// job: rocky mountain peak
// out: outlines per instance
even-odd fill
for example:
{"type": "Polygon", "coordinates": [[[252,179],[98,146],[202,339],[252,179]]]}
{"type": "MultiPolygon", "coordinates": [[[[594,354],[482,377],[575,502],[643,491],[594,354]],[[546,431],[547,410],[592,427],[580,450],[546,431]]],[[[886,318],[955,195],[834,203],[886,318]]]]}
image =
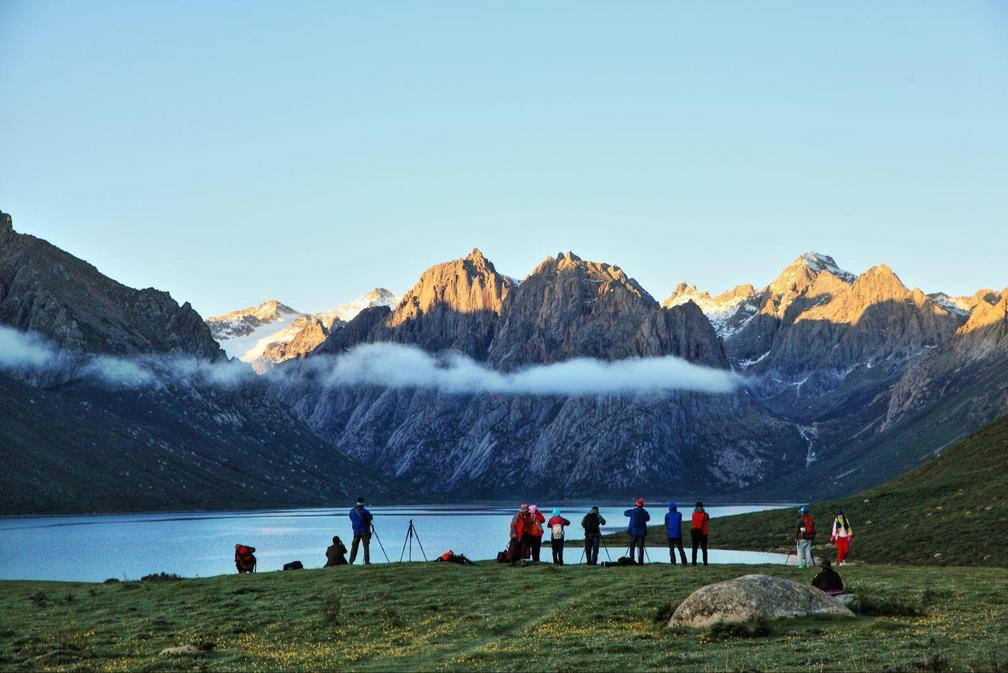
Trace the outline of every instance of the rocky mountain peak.
{"type": "Polygon", "coordinates": [[[958,334],[966,334],[992,325],[1001,324],[1008,326],[1008,286],[999,294],[984,290],[983,298],[975,305],[968,321],[958,329],[958,334]],[[988,299],[994,299],[993,303],[988,299]]]}
{"type": "Polygon", "coordinates": [[[436,265],[425,271],[413,288],[406,293],[389,318],[388,326],[395,328],[437,308],[464,313],[489,312],[499,316],[505,298],[512,285],[511,279],[497,273],[491,261],[486,259],[478,249],[474,249],[467,257],[436,265]]]}
{"type": "Polygon", "coordinates": [[[911,297],[912,293],[903,283],[894,271],[888,265],[880,264],[870,268],[859,276],[852,285],[852,292],[864,302],[877,303],[888,300],[901,301],[911,297]]]}
{"type": "Polygon", "coordinates": [[[216,323],[239,320],[246,318],[254,318],[259,324],[277,320],[284,316],[299,314],[299,312],[282,303],[276,299],[270,299],[256,306],[251,306],[231,311],[222,315],[210,316],[205,319],[209,323],[216,323]]]}
{"type": "Polygon", "coordinates": [[[656,300],[618,266],[585,260],[571,253],[560,253],[556,258],[548,257],[514,290],[507,303],[504,321],[493,344],[489,360],[497,367],[508,370],[534,363],[556,362],[575,357],[592,357],[609,360],[629,357],[673,354],[719,367],[725,362],[722,348],[709,324],[695,307],[677,306],[670,310],[661,309],[656,300]]]}
{"type": "Polygon", "coordinates": [[[187,302],[180,306],[168,293],[150,288],[139,290],[125,286],[100,273],[94,266],[39,238],[14,232],[10,215],[3,213],[0,222],[0,322],[19,330],[39,332],[60,347],[79,352],[127,355],[161,353],[175,353],[216,360],[225,357],[197,312],[187,302]]]}
{"type": "Polygon", "coordinates": [[[771,282],[767,289],[772,295],[777,297],[789,295],[793,296],[803,293],[820,275],[826,275],[839,280],[847,284],[853,283],[857,276],[839,268],[833,257],[815,252],[809,252],[801,255],[785,268],[778,277],[771,282]]]}

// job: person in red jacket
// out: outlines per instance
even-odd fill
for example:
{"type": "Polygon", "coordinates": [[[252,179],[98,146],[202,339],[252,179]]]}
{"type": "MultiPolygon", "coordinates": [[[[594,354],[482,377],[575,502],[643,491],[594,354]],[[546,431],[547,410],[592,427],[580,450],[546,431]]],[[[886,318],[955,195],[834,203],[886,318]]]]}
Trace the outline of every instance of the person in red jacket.
{"type": "Polygon", "coordinates": [[[814,521],[809,514],[809,510],[807,506],[802,506],[796,528],[795,537],[797,547],[798,561],[798,567],[801,568],[811,567],[815,565],[812,553],[812,546],[815,535],[814,521]]]}
{"type": "Polygon", "coordinates": [[[512,565],[516,565],[524,559],[531,544],[531,540],[530,531],[532,522],[529,505],[524,503],[520,505],[519,512],[515,514],[510,523],[510,532],[511,538],[509,543],[508,554],[512,565]]]}
{"type": "Polygon", "coordinates": [[[552,512],[552,517],[548,520],[547,524],[550,530],[553,561],[553,565],[564,565],[563,554],[565,536],[565,527],[571,525],[570,521],[560,515],[560,508],[554,508],[552,512]]]}
{"type": "Polygon", "coordinates": [[[546,521],[544,515],[538,511],[537,505],[533,504],[529,506],[529,512],[531,516],[530,526],[529,526],[531,559],[534,564],[538,565],[540,562],[542,538],[544,534],[544,530],[543,525],[546,521]]]}
{"type": "Polygon", "coordinates": [[[697,501],[692,515],[691,530],[692,552],[692,565],[697,566],[697,556],[698,548],[702,549],[703,563],[704,567],[708,565],[708,552],[709,516],[704,509],[703,502],[697,501]]]}

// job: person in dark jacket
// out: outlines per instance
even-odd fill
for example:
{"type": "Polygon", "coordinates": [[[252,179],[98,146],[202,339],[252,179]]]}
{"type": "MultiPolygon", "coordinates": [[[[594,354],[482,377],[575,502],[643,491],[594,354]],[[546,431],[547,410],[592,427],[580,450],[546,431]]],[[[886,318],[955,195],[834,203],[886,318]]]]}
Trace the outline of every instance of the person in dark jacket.
{"type": "Polygon", "coordinates": [[[550,534],[553,562],[554,565],[564,565],[563,554],[565,538],[565,527],[571,525],[570,521],[560,515],[560,508],[553,508],[552,515],[547,524],[550,534]]]}
{"type": "Polygon", "coordinates": [[[682,521],[682,514],[678,512],[676,503],[670,503],[668,512],[665,516],[665,522],[667,531],[670,559],[670,563],[674,565],[677,562],[675,552],[677,547],[682,565],[686,566],[687,562],[686,555],[683,547],[681,527],[682,521]]]}
{"type": "Polygon", "coordinates": [[[842,580],[838,573],[831,568],[831,563],[828,559],[824,559],[821,563],[821,570],[812,581],[813,586],[831,595],[839,595],[844,593],[844,589],[842,580]]]}
{"type": "Polygon", "coordinates": [[[706,512],[702,502],[698,501],[692,514],[691,527],[692,555],[692,565],[697,566],[697,556],[698,548],[702,548],[703,563],[704,567],[708,565],[708,554],[709,516],[706,512]]]}
{"type": "Polygon", "coordinates": [[[588,514],[583,517],[581,524],[584,530],[584,540],[586,561],[588,565],[597,565],[601,536],[600,527],[606,525],[606,520],[600,515],[598,506],[593,506],[588,514]]]}
{"type": "Polygon", "coordinates": [[[332,545],[328,547],[325,553],[326,557],[326,562],[324,567],[330,567],[348,564],[346,557],[347,549],[338,536],[332,537],[332,545]]]}
{"type": "Polygon", "coordinates": [[[643,565],[645,550],[644,548],[647,530],[647,523],[650,519],[650,515],[644,508],[644,499],[638,498],[635,502],[635,507],[624,512],[625,516],[629,517],[628,532],[630,538],[629,557],[633,560],[635,549],[637,550],[638,558],[637,563],[643,565]]]}
{"type": "Polygon", "coordinates": [[[354,564],[357,554],[359,544],[363,543],[363,549],[364,565],[370,564],[370,558],[369,547],[371,535],[371,529],[373,518],[372,514],[364,507],[364,498],[358,498],[355,507],[350,511],[349,515],[352,525],[353,537],[349,562],[350,565],[354,564]]]}

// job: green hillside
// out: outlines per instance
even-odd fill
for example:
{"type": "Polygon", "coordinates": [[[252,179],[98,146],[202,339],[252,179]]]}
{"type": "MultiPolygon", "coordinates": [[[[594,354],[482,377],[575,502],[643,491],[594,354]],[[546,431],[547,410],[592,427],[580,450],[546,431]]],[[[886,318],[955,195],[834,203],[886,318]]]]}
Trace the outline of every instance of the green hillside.
{"type": "MultiPolygon", "coordinates": [[[[894,564],[984,565],[1008,566],[1008,547],[1002,534],[1008,529],[1008,415],[954,445],[932,460],[882,485],[846,498],[813,503],[810,507],[818,532],[816,554],[833,554],[833,548],[828,543],[832,514],[837,507],[844,508],[854,529],[851,560],[894,564]]],[[[791,510],[772,510],[716,519],[711,522],[710,546],[731,549],[791,551],[796,513],[791,510]]],[[[650,544],[664,544],[664,527],[650,535],[650,544]]],[[[625,535],[618,535],[616,541],[625,540],[625,535]]]]}
{"type": "Polygon", "coordinates": [[[609,568],[580,566],[511,568],[490,562],[474,567],[429,563],[280,572],[175,581],[118,583],[101,585],[46,582],[0,582],[0,670],[109,671],[541,671],[893,671],[1002,671],[1008,647],[1008,584],[1001,569],[856,566],[843,570],[848,587],[873,600],[856,620],[804,619],[717,629],[668,631],[665,626],[670,610],[701,585],[759,571],[808,582],[814,571],[776,566],[714,566],[698,569],[653,565],[640,568],[609,568]],[[162,649],[193,642],[215,644],[209,653],[168,658],[157,655],[162,649]]]}

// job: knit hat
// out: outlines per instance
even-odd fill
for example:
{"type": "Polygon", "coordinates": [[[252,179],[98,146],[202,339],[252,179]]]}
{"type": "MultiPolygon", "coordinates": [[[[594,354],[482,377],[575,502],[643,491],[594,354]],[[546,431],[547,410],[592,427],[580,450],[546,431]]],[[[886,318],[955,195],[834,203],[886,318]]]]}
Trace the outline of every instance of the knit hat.
{"type": "Polygon", "coordinates": [[[641,498],[637,498],[635,501],[635,505],[638,507],[643,507],[645,503],[645,501],[641,498]]]}
{"type": "Polygon", "coordinates": [[[560,514],[560,510],[558,507],[554,507],[552,511],[552,515],[555,516],[559,516],[560,514]]]}
{"type": "Polygon", "coordinates": [[[530,512],[535,513],[539,510],[536,504],[532,504],[528,508],[530,512]]]}

